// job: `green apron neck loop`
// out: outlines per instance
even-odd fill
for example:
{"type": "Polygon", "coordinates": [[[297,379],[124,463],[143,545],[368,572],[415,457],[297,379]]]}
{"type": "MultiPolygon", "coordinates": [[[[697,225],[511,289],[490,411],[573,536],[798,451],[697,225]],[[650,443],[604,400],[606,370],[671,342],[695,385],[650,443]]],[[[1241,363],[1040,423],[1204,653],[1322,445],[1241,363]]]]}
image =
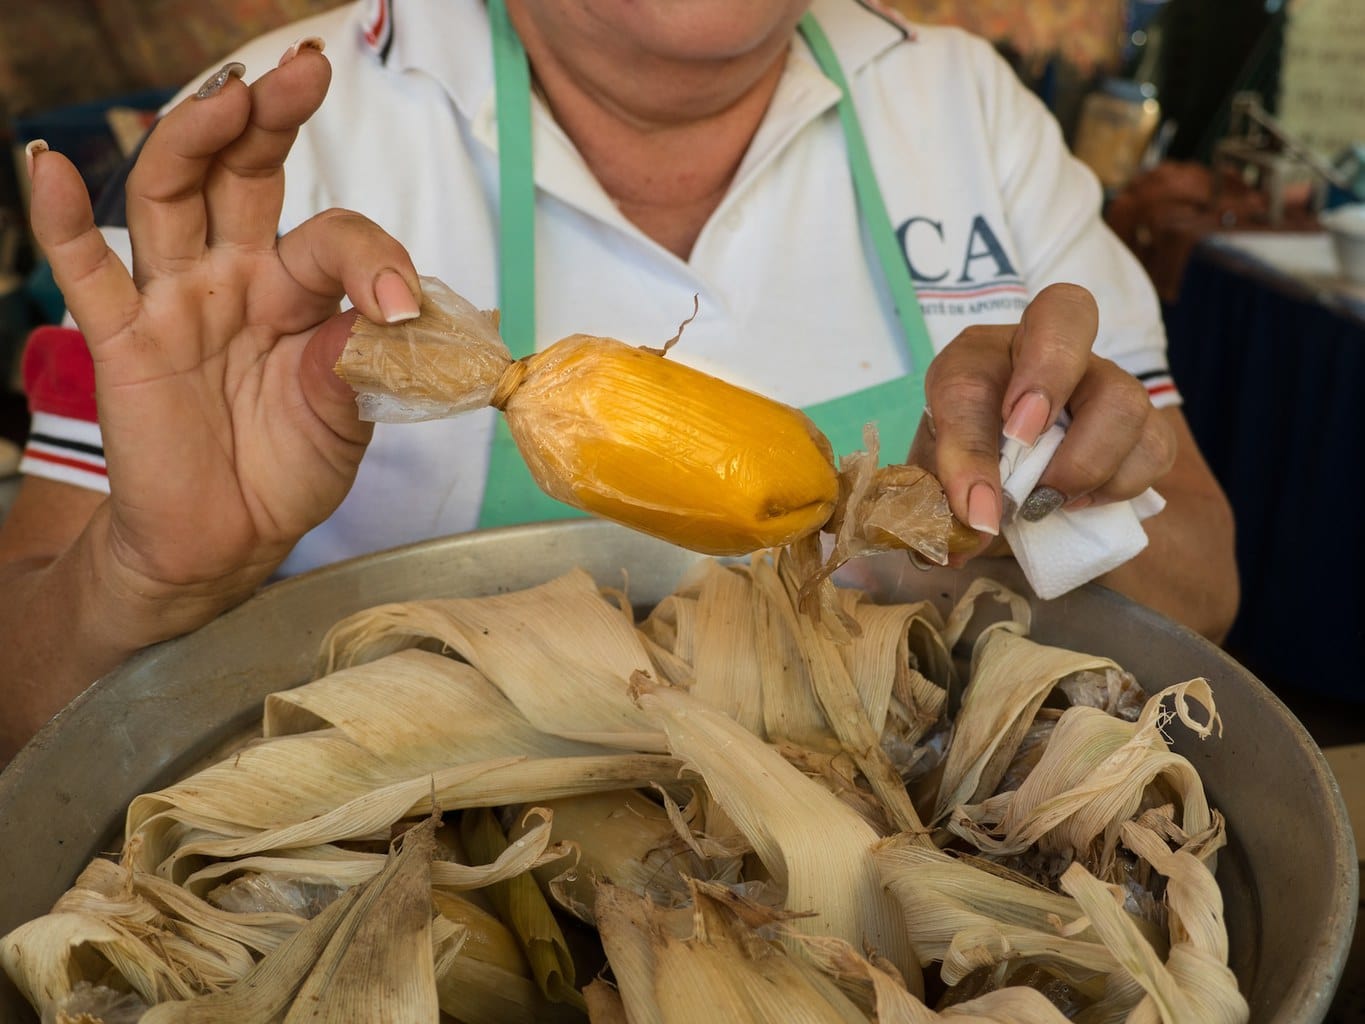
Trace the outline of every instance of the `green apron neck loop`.
{"type": "Polygon", "coordinates": [[[498,274],[501,335],[516,359],[534,354],[536,342],[535,251],[535,192],[531,134],[531,92],[529,63],[524,49],[511,23],[503,0],[488,0],[488,11],[491,25],[496,96],[499,179],[499,253],[498,274]]]}
{"type": "Polygon", "coordinates": [[[862,221],[870,237],[908,347],[914,380],[920,383],[935,354],[901,244],[892,225],[872,164],[868,148],[843,70],[826,35],[812,14],[806,12],[798,26],[822,72],[839,88],[841,96],[837,108],[845,138],[847,156],[862,221]]]}

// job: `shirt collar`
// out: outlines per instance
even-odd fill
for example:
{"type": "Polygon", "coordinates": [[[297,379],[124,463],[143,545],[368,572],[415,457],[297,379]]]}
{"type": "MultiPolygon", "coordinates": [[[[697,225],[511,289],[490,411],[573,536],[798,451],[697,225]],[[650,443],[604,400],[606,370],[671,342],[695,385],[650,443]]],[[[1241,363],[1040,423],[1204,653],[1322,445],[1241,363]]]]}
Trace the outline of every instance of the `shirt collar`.
{"type": "Polygon", "coordinates": [[[391,69],[398,72],[421,72],[436,80],[450,96],[463,116],[472,120],[493,90],[493,77],[490,29],[486,7],[478,0],[365,0],[361,31],[364,44],[391,69]]]}
{"type": "Polygon", "coordinates": [[[846,77],[850,79],[868,64],[899,43],[916,40],[915,30],[901,15],[872,0],[813,0],[810,10],[830,41],[846,77]]]}

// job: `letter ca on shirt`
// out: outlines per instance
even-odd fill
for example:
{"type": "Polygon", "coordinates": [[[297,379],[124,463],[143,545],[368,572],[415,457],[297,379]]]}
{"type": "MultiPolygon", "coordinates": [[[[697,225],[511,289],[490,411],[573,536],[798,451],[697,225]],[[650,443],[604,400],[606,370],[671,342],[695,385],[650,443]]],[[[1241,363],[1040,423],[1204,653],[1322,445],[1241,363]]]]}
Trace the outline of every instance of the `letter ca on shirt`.
{"type": "Polygon", "coordinates": [[[1021,311],[1027,305],[1027,290],[997,234],[983,214],[972,218],[965,231],[929,216],[912,216],[898,227],[897,236],[925,315],[968,316],[989,313],[1021,311]]]}

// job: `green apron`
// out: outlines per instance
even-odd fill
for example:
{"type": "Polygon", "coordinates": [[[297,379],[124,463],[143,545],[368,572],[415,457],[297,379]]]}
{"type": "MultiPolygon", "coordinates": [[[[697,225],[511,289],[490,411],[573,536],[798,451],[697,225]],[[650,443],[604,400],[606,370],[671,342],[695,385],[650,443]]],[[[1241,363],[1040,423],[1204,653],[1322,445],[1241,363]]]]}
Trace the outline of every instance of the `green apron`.
{"type": "MultiPolygon", "coordinates": [[[[923,378],[934,352],[901,246],[891,225],[844,75],[829,41],[813,17],[808,13],[798,26],[823,73],[841,89],[838,108],[859,209],[901,324],[912,369],[907,375],[802,409],[828,437],[837,455],[864,449],[863,430],[871,412],[878,429],[881,451],[900,459],[909,450],[924,407],[923,378]]],[[[501,0],[489,0],[496,89],[500,198],[499,298],[502,336],[515,359],[535,353],[535,194],[531,139],[531,96],[529,63],[501,0]]],[[[548,497],[535,482],[517,448],[503,415],[497,418],[479,526],[483,528],[580,516],[585,513],[548,497]]]]}

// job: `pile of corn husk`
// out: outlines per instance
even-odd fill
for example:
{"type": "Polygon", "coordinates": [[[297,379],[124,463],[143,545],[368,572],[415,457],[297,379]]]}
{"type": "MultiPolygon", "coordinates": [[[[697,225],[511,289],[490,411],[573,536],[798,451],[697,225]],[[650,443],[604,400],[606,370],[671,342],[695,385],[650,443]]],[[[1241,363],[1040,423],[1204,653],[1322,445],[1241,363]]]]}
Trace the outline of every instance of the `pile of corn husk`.
{"type": "Polygon", "coordinates": [[[931,603],[879,604],[852,588],[834,591],[838,614],[855,627],[838,640],[800,611],[802,574],[789,555],[767,552],[740,563],[704,562],[638,623],[627,596],[575,571],[521,593],[376,606],[336,624],[323,643],[315,681],[266,698],[261,736],[216,765],[130,804],[121,855],[93,862],[49,913],[0,939],[0,963],[47,1022],[501,1021],[726,1021],[1237,1022],[1249,1016],[1230,969],[1214,860],[1225,833],[1192,765],[1168,746],[1175,727],[1209,738],[1221,728],[1208,683],[1197,678],[1148,697],[1116,663],[1029,640],[1029,603],[989,580],[975,583],[945,620],[931,603]]]}

